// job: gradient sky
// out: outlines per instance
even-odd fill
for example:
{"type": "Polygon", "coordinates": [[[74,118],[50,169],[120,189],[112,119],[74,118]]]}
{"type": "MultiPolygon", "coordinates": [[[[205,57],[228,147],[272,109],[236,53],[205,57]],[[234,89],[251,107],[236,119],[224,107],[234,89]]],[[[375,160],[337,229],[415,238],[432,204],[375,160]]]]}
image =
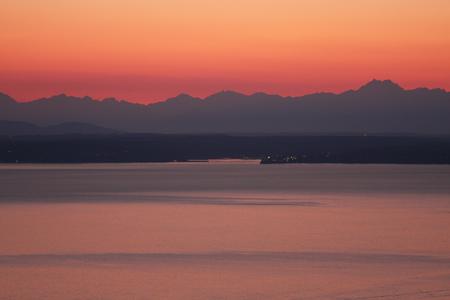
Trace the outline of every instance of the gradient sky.
{"type": "Polygon", "coordinates": [[[450,1],[442,0],[216,0],[0,0],[0,90],[20,100],[26,100],[61,93],[83,96],[90,95],[99,98],[110,96],[148,103],[184,92],[197,96],[204,96],[222,90],[236,90],[248,93],[260,91],[285,95],[296,95],[319,91],[340,91],[356,87],[374,78],[395,80],[405,87],[429,86],[450,89],[450,1]]]}

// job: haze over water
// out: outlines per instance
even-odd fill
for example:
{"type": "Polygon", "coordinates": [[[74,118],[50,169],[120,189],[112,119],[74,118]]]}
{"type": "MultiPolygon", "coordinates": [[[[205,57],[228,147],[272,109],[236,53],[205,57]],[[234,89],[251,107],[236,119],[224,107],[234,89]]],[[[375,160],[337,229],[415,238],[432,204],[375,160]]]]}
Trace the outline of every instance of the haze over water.
{"type": "Polygon", "coordinates": [[[0,299],[431,299],[450,299],[450,166],[350,165],[260,165],[253,161],[221,161],[213,163],[43,165],[0,165],[0,299]]]}

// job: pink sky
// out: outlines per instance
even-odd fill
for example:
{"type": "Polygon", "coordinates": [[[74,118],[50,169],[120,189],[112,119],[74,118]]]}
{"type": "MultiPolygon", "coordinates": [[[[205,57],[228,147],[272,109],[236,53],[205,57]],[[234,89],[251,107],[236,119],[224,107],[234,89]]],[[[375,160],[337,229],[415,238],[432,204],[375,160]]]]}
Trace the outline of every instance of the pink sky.
{"type": "Polygon", "coordinates": [[[260,91],[285,95],[297,95],[321,91],[341,91],[357,87],[374,78],[394,80],[407,88],[422,86],[450,89],[450,2],[445,0],[389,0],[345,1],[323,0],[312,1],[298,0],[249,0],[235,1],[179,0],[154,1],[132,0],[91,1],[20,0],[3,2],[0,18],[0,90],[22,101],[62,93],[80,96],[88,95],[98,98],[111,96],[146,103],[164,99],[183,92],[202,97],[221,90],[235,90],[248,93],[260,91]]]}

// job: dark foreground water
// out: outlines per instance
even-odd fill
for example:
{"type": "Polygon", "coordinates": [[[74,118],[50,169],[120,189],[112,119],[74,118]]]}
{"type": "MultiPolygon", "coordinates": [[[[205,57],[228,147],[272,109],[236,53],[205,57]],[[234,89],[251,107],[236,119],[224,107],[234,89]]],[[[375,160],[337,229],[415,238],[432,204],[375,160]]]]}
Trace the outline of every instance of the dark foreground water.
{"type": "Polygon", "coordinates": [[[254,162],[229,162],[172,164],[31,165],[0,165],[0,299],[285,299],[450,299],[450,166],[340,165],[259,165],[254,162]]]}

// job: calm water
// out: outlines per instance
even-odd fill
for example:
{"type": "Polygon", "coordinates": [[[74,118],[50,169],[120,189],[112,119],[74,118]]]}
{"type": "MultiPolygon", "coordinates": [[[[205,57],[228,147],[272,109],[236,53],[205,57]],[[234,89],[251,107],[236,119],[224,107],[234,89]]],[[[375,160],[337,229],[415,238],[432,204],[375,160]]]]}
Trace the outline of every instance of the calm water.
{"type": "Polygon", "coordinates": [[[450,166],[324,165],[259,165],[254,162],[233,162],[161,164],[38,165],[0,165],[0,299],[282,299],[450,299],[450,166]]]}

